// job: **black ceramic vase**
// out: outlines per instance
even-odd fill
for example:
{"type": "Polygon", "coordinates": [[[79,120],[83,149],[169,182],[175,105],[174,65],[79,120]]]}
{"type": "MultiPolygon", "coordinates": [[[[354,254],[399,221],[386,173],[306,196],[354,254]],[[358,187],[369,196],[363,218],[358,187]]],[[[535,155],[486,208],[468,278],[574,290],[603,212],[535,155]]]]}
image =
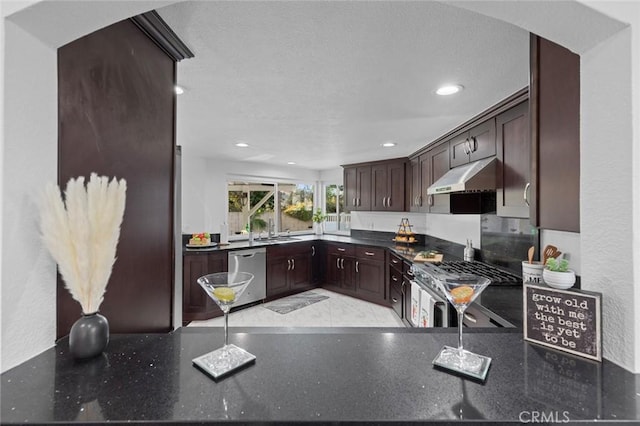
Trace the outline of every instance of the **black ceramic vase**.
{"type": "Polygon", "coordinates": [[[109,340],[109,326],[107,318],[96,312],[91,314],[84,314],[72,326],[69,336],[69,345],[70,351],[74,358],[79,359],[85,359],[100,355],[107,345],[109,340]]]}

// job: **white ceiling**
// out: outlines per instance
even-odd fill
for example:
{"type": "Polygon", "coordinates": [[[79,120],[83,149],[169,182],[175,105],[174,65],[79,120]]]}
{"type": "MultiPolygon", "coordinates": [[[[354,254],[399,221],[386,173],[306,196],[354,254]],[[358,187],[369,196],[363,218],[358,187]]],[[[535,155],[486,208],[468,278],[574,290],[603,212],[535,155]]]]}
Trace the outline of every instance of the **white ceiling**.
{"type": "Polygon", "coordinates": [[[407,156],[483,110],[527,85],[529,34],[522,29],[469,11],[432,1],[416,2],[237,2],[196,1],[180,3],[158,9],[159,13],[195,54],[195,58],[178,63],[178,81],[187,91],[178,97],[177,136],[183,150],[219,160],[254,161],[276,165],[294,161],[300,167],[321,171],[349,163],[407,156]],[[437,86],[449,82],[463,84],[466,90],[456,95],[441,98],[433,93],[437,86]],[[391,139],[397,147],[383,149],[380,144],[391,139]],[[234,145],[243,140],[251,147],[242,149],[234,145]]]}

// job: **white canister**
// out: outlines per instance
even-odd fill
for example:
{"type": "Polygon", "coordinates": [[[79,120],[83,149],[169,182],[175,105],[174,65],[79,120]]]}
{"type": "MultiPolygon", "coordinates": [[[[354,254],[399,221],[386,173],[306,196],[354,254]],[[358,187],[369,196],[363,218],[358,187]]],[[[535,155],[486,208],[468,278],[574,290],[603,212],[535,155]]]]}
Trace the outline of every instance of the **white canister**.
{"type": "Polygon", "coordinates": [[[220,226],[220,243],[223,244],[227,244],[229,235],[228,234],[228,227],[226,223],[226,222],[221,225],[220,226]]]}
{"type": "Polygon", "coordinates": [[[524,284],[540,284],[544,283],[543,276],[544,265],[539,261],[535,261],[531,264],[526,261],[522,261],[522,276],[524,284]]]}

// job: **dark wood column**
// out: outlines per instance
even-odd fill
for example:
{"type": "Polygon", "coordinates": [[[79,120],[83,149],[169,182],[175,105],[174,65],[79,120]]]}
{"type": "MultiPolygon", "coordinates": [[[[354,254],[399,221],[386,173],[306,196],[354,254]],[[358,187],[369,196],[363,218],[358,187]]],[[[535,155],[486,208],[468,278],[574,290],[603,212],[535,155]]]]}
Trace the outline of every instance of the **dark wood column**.
{"type": "Polygon", "coordinates": [[[575,232],[580,232],[580,56],[550,41],[532,34],[530,55],[531,77],[530,85],[531,93],[530,107],[531,143],[532,147],[531,192],[532,196],[531,223],[541,228],[575,232]]]}
{"type": "MultiPolygon", "coordinates": [[[[128,188],[125,213],[114,267],[100,311],[109,321],[112,333],[159,332],[170,331],[172,323],[173,272],[174,266],[173,237],[175,118],[175,62],[132,22],[125,20],[69,43],[58,50],[59,130],[58,175],[59,185],[64,186],[70,177],[84,176],[88,179],[90,173],[126,179],[128,188]]],[[[79,304],[73,300],[59,278],[57,300],[57,337],[64,336],[81,313],[79,304]]]]}

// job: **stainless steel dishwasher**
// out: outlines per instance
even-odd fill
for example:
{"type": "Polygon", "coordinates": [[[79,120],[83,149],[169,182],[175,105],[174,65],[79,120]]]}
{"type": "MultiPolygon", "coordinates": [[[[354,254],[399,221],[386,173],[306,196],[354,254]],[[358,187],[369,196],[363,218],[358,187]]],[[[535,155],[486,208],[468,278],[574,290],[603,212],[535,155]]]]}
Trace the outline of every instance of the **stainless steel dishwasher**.
{"type": "Polygon", "coordinates": [[[236,307],[244,305],[261,300],[266,299],[266,248],[261,248],[233,251],[229,252],[228,257],[228,268],[229,272],[248,272],[253,274],[254,278],[247,288],[234,305],[236,307]]]}

